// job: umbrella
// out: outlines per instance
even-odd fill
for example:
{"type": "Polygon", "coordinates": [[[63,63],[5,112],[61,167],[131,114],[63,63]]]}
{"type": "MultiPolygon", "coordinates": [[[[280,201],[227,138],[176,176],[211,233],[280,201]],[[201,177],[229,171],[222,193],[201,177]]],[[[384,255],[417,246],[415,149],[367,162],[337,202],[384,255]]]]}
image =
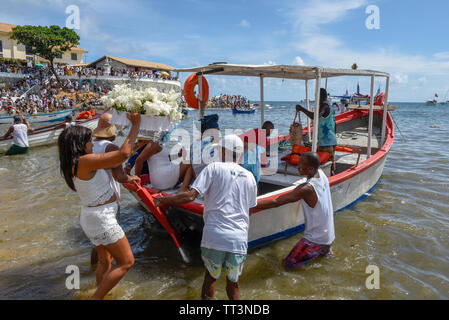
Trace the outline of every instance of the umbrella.
{"type": "Polygon", "coordinates": [[[166,76],[170,76],[170,74],[164,71],[163,71],[161,72],[160,73],[160,74],[166,76]]]}
{"type": "Polygon", "coordinates": [[[35,66],[42,67],[44,66],[40,63],[36,63],[35,66]]]}

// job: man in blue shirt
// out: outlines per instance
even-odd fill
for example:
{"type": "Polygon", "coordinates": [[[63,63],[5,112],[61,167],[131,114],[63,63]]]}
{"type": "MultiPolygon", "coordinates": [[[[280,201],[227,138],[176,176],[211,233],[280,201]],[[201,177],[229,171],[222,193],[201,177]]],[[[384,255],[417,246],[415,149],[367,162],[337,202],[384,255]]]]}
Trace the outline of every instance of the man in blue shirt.
{"type": "MultiPolygon", "coordinates": [[[[336,167],[335,158],[335,154],[337,143],[336,133],[335,114],[333,110],[329,105],[327,98],[327,92],[323,87],[320,90],[319,119],[318,130],[318,152],[329,152],[332,156],[328,159],[332,162],[332,166],[331,175],[335,174],[336,167]]],[[[314,112],[310,111],[306,109],[300,105],[296,105],[297,112],[301,111],[313,120],[314,116],[314,112]]]]}

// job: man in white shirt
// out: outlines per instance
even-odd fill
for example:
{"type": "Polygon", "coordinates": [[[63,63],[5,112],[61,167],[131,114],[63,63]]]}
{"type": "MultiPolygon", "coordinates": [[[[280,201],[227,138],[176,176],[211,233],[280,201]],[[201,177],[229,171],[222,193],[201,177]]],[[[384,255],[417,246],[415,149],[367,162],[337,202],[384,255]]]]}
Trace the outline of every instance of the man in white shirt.
{"type": "Polygon", "coordinates": [[[202,290],[202,299],[213,299],[215,283],[220,276],[223,270],[227,276],[226,292],[230,300],[236,300],[240,299],[238,279],[241,274],[246,257],[248,244],[249,214],[249,209],[257,204],[257,186],[253,174],[236,163],[243,151],[243,142],[237,135],[226,135],[219,144],[214,144],[215,148],[221,149],[219,162],[213,162],[206,166],[197,177],[190,190],[173,196],[156,198],[154,203],[158,206],[162,204],[177,205],[193,201],[199,195],[204,197],[204,211],[203,215],[204,225],[201,246],[201,253],[206,269],[202,290]]]}
{"type": "Polygon", "coordinates": [[[20,116],[16,115],[14,118],[14,123],[2,138],[5,139],[11,135],[13,136],[13,143],[7,151],[5,155],[9,155],[24,154],[28,153],[29,144],[28,143],[28,136],[27,131],[35,131],[30,126],[27,120],[24,116],[20,116]]]}
{"type": "Polygon", "coordinates": [[[333,208],[330,190],[329,182],[325,174],[320,168],[320,159],[317,153],[311,152],[306,152],[301,155],[299,166],[299,174],[307,177],[307,181],[294,189],[293,191],[274,199],[264,200],[259,201],[257,206],[253,209],[262,210],[277,207],[293,202],[302,201],[301,203],[305,219],[305,230],[304,237],[295,246],[284,260],[284,266],[298,268],[322,255],[332,255],[331,245],[335,238],[334,224],[333,219],[333,208]]]}

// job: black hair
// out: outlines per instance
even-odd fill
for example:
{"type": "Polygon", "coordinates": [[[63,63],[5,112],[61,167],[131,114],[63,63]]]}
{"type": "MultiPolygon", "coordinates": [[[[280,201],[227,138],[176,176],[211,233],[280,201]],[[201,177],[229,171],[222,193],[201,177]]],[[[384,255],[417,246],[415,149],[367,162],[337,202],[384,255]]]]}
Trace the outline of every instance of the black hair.
{"type": "Polygon", "coordinates": [[[328,97],[328,95],[326,89],[322,88],[320,88],[320,104],[321,104],[327,101],[328,97]]]}
{"type": "Polygon", "coordinates": [[[313,152],[305,152],[300,156],[306,160],[307,164],[317,170],[320,166],[321,162],[319,157],[317,153],[313,152]]]}
{"type": "Polygon", "coordinates": [[[20,116],[16,115],[16,117],[15,115],[13,119],[14,123],[15,124],[19,123],[23,120],[22,119],[20,116]]]}
{"type": "Polygon", "coordinates": [[[79,158],[86,154],[85,148],[87,143],[92,139],[92,130],[82,126],[71,126],[61,133],[58,139],[58,144],[61,174],[64,178],[67,184],[72,190],[76,191],[73,180],[73,178],[76,174],[79,158]]]}
{"type": "Polygon", "coordinates": [[[266,126],[272,126],[270,127],[274,128],[274,124],[270,121],[265,121],[262,126],[262,128],[266,128],[266,126]]]}
{"type": "Polygon", "coordinates": [[[67,115],[65,118],[65,120],[69,120],[72,121],[72,116],[71,115],[67,115]]]}

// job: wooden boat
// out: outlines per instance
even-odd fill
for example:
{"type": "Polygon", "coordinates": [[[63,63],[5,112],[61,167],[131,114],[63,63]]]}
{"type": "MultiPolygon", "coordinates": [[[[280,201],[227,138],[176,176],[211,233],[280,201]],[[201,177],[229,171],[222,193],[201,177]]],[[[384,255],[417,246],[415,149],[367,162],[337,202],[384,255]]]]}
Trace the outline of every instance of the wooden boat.
{"type": "Polygon", "coordinates": [[[255,109],[244,110],[242,109],[234,109],[233,107],[232,112],[234,114],[250,114],[255,113],[255,109]]]}
{"type": "MultiPolygon", "coordinates": [[[[56,143],[60,134],[63,130],[62,128],[58,129],[56,127],[58,124],[47,126],[48,127],[39,128],[32,132],[28,134],[28,140],[30,149],[31,148],[40,146],[49,145],[56,143]]],[[[78,121],[76,121],[77,124],[83,126],[87,127],[93,130],[97,125],[100,115],[96,115],[93,119],[78,121]]],[[[6,152],[13,143],[13,139],[11,136],[10,138],[4,139],[0,138],[0,153],[6,152]]]]}
{"type": "MultiPolygon", "coordinates": [[[[67,115],[71,115],[73,111],[73,109],[66,109],[68,110],[64,110],[51,113],[46,113],[30,115],[25,115],[25,116],[30,123],[43,122],[50,122],[63,121],[64,119],[67,115]]],[[[12,124],[14,116],[1,116],[0,119],[0,124],[12,124]]]]}
{"type": "MultiPolygon", "coordinates": [[[[312,79],[317,75],[318,90],[321,77],[333,77],[341,75],[370,76],[374,88],[374,76],[381,77],[386,77],[386,98],[383,110],[374,110],[374,105],[368,110],[352,110],[336,116],[336,125],[338,146],[345,146],[336,152],[336,175],[330,176],[331,161],[321,165],[322,170],[328,175],[330,184],[333,204],[335,212],[345,209],[367,196],[373,189],[381,176],[388,154],[394,142],[394,128],[392,118],[388,111],[388,96],[389,74],[370,70],[350,70],[334,69],[299,66],[288,66],[291,71],[290,78],[297,79],[312,79]]],[[[301,201],[276,208],[250,212],[250,218],[248,244],[249,249],[265,245],[273,241],[293,235],[304,230],[305,224],[301,201]]],[[[290,152],[289,150],[276,154],[272,148],[269,167],[263,169],[264,174],[259,183],[259,200],[274,198],[293,191],[297,186],[306,181],[305,177],[299,176],[297,167],[280,160],[290,152]]],[[[186,229],[201,231],[203,224],[202,216],[204,207],[202,199],[198,199],[193,202],[167,209],[168,216],[175,215],[177,234],[181,234],[186,229]]],[[[244,66],[243,68],[233,65],[234,69],[226,69],[228,65],[212,66],[223,68],[221,72],[226,75],[243,74],[258,76],[283,78],[290,77],[284,66],[271,66],[267,68],[259,66],[244,66]]],[[[154,189],[151,185],[151,177],[146,175],[141,177],[143,185],[147,192],[146,197],[142,198],[142,193],[137,194],[138,186],[128,184],[124,185],[143,206],[148,212],[153,213],[145,204],[146,198],[159,193],[165,194],[175,194],[176,190],[161,191],[154,189]]],[[[312,147],[316,151],[317,133],[312,129],[318,125],[318,118],[314,118],[314,126],[303,128],[304,137],[313,134],[312,147]]],[[[202,67],[178,71],[205,72],[212,73],[210,68],[202,67]]],[[[319,101],[319,89],[314,100],[319,101]]],[[[263,106],[263,95],[261,95],[261,105],[263,106]]],[[[262,115],[261,124],[265,120],[262,115]]]]}

